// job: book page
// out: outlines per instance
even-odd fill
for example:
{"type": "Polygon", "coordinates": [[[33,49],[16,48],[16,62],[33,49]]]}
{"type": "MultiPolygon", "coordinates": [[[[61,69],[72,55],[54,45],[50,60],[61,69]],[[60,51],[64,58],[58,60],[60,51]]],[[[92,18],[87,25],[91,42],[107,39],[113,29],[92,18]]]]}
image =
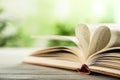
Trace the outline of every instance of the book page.
{"type": "MultiPolygon", "coordinates": [[[[83,56],[85,56],[81,54],[81,50],[79,48],[75,47],[68,47],[60,46],[56,46],[58,47],[53,47],[40,50],[37,51],[32,53],[32,54],[29,55],[32,56],[40,56],[38,57],[43,56],[47,55],[45,56],[50,55],[50,57],[53,56],[57,56],[60,57],[58,56],[69,57],[64,55],[71,55],[76,57],[77,60],[78,58],[80,62],[84,62],[84,60],[85,60],[83,56]]],[[[70,57],[71,59],[73,58],[71,57],[70,57]]]]}
{"type": "Polygon", "coordinates": [[[106,30],[104,34],[102,29],[101,28],[101,32],[99,28],[94,32],[94,35],[92,35],[92,39],[89,48],[90,46],[89,50],[90,54],[88,55],[90,55],[96,52],[101,50],[102,49],[110,48],[115,47],[120,47],[120,36],[119,38],[120,34],[120,31],[115,30],[111,30],[107,27],[105,28],[108,28],[107,32],[106,30]],[[95,47],[96,44],[98,47],[95,47]],[[102,33],[97,33],[100,32],[102,33]]]}
{"type": "Polygon", "coordinates": [[[105,26],[101,26],[98,28],[97,29],[94,33],[91,40],[89,47],[89,52],[88,57],[93,54],[97,52],[97,51],[101,51],[100,50],[105,48],[109,42],[111,37],[111,33],[109,28],[105,26]]]}
{"type": "Polygon", "coordinates": [[[79,42],[75,36],[69,36],[57,35],[33,35],[32,38],[37,39],[42,39],[55,40],[60,40],[71,41],[77,45],[78,47],[79,42]]]}
{"type": "Polygon", "coordinates": [[[53,48],[50,48],[37,51],[31,54],[30,56],[40,57],[47,58],[57,59],[61,60],[59,59],[64,60],[70,60],[68,61],[72,60],[70,61],[83,62],[81,60],[83,59],[79,57],[81,56],[75,53],[77,52],[72,51],[74,52],[70,51],[72,50],[65,49],[67,48],[62,49],[62,47],[60,48],[61,47],[57,47],[53,48]],[[58,48],[59,48],[59,49],[58,50],[58,48]],[[49,50],[48,51],[48,49],[49,49],[49,50]]]}
{"type": "Polygon", "coordinates": [[[88,26],[84,24],[80,24],[76,27],[75,32],[76,38],[78,39],[79,43],[78,42],[78,47],[83,51],[82,53],[86,58],[87,53],[88,55],[88,50],[90,39],[90,32],[88,27],[86,27],[88,26]]]}
{"type": "MultiPolygon", "coordinates": [[[[79,64],[80,65],[84,63],[85,61],[84,57],[81,56],[84,56],[80,54],[80,50],[78,48],[74,47],[62,47],[58,46],[60,47],[53,47],[45,49],[39,50],[35,52],[34,52],[27,57],[27,60],[25,57],[24,62],[32,63],[31,62],[31,60],[36,59],[35,58],[38,60],[35,60],[36,62],[33,61],[33,63],[40,64],[41,62],[40,60],[42,59],[42,60],[46,59],[44,60],[46,61],[42,61],[43,64],[44,63],[49,66],[50,65],[55,66],[55,65],[58,66],[59,68],[59,65],[66,66],[66,65],[70,67],[75,67],[70,65],[74,65],[79,64]],[[58,65],[59,61],[61,64],[58,65]],[[32,59],[30,58],[34,58],[32,59]],[[29,59],[30,59],[31,59],[30,61],[29,59]],[[55,64],[53,65],[51,64],[55,64]]],[[[79,68],[78,66],[77,68],[79,68]]]]}
{"type": "Polygon", "coordinates": [[[53,58],[49,58],[37,57],[33,56],[29,56],[25,58],[23,62],[25,63],[34,64],[46,66],[54,67],[66,69],[75,70],[80,67],[81,67],[82,64],[78,62],[70,61],[62,60],[58,60],[53,58]]]}
{"type": "Polygon", "coordinates": [[[94,65],[101,66],[109,68],[116,69],[120,70],[120,52],[117,53],[113,52],[114,53],[110,52],[112,53],[106,53],[101,56],[100,56],[95,60],[94,61],[91,65],[94,65]]]}
{"type": "Polygon", "coordinates": [[[104,56],[99,56],[94,62],[93,64],[89,65],[91,70],[93,70],[93,73],[95,71],[96,72],[97,71],[99,73],[103,72],[104,74],[116,76],[120,77],[120,61],[119,63],[120,59],[120,51],[116,53],[112,52],[110,53],[106,53],[102,55],[104,56]]]}
{"type": "Polygon", "coordinates": [[[120,70],[109,68],[98,66],[96,66],[92,65],[94,66],[89,66],[90,70],[90,71],[104,74],[113,76],[120,77],[120,70]]]}
{"type": "Polygon", "coordinates": [[[120,31],[114,31],[116,30],[112,31],[111,32],[111,37],[109,42],[107,46],[106,47],[106,48],[115,47],[120,47],[120,31]]]}
{"type": "MultiPolygon", "coordinates": [[[[106,55],[110,57],[111,56],[115,57],[113,56],[115,56],[119,57],[120,55],[120,47],[112,47],[114,48],[109,48],[103,49],[95,53],[88,57],[87,61],[86,62],[90,64],[92,64],[93,63],[101,57],[107,56],[106,55]],[[116,54],[117,52],[117,56],[116,54]]],[[[112,59],[112,58],[111,57],[111,59],[112,59]]]]}

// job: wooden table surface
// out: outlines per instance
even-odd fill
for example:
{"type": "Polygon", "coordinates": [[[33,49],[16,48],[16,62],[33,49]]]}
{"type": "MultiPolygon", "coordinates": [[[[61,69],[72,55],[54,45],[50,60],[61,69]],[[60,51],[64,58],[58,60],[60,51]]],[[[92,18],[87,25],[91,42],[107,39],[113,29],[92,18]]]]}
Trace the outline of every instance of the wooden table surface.
{"type": "Polygon", "coordinates": [[[35,65],[25,64],[22,63],[23,58],[28,54],[31,52],[32,52],[38,49],[39,48],[0,48],[0,80],[120,80],[119,78],[109,76],[96,73],[92,73],[91,75],[82,75],[75,71],[71,71],[67,70],[59,69],[47,67],[35,65]]]}

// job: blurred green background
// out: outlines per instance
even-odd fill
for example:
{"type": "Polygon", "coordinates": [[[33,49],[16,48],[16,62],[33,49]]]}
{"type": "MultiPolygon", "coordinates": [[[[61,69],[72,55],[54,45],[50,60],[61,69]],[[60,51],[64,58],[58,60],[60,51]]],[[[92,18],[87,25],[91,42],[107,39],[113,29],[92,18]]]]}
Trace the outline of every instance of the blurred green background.
{"type": "Polygon", "coordinates": [[[115,3],[116,5],[116,0],[0,0],[0,47],[22,47],[41,46],[46,46],[46,44],[50,45],[48,46],[61,45],[74,45],[74,44],[69,42],[51,41],[50,43],[45,43],[47,42],[35,39],[33,39],[32,40],[31,35],[48,35],[52,34],[65,35],[74,35],[74,29],[77,24],[82,23],[88,23],[86,24],[93,23],[116,23],[116,8],[115,3]]]}

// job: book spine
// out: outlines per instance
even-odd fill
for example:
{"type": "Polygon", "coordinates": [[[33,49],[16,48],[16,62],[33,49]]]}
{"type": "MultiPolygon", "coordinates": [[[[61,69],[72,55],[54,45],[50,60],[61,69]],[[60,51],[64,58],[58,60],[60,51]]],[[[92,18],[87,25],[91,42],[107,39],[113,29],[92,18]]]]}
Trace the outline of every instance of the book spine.
{"type": "Polygon", "coordinates": [[[77,70],[79,73],[86,74],[90,74],[90,70],[88,66],[85,64],[84,64],[80,67],[82,68],[77,68],[77,70]]]}

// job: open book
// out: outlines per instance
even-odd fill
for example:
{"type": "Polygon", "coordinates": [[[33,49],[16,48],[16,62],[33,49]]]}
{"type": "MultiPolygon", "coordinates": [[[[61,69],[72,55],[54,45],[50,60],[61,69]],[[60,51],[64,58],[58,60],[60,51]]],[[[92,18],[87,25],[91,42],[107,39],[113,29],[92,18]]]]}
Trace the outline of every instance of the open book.
{"type": "Polygon", "coordinates": [[[94,32],[89,29],[86,24],[81,24],[77,26],[75,30],[75,36],[53,36],[34,36],[34,38],[50,39],[63,40],[69,40],[75,43],[76,45],[76,47],[68,46],[62,46],[52,47],[34,52],[26,57],[25,58],[23,62],[25,63],[36,64],[40,65],[53,67],[67,69],[80,71],[78,72],[88,74],[91,72],[95,72],[113,76],[120,77],[120,32],[111,30],[106,26],[101,26],[95,30],[94,31],[94,32]],[[92,34],[90,33],[91,31],[92,33],[92,34]]]}

